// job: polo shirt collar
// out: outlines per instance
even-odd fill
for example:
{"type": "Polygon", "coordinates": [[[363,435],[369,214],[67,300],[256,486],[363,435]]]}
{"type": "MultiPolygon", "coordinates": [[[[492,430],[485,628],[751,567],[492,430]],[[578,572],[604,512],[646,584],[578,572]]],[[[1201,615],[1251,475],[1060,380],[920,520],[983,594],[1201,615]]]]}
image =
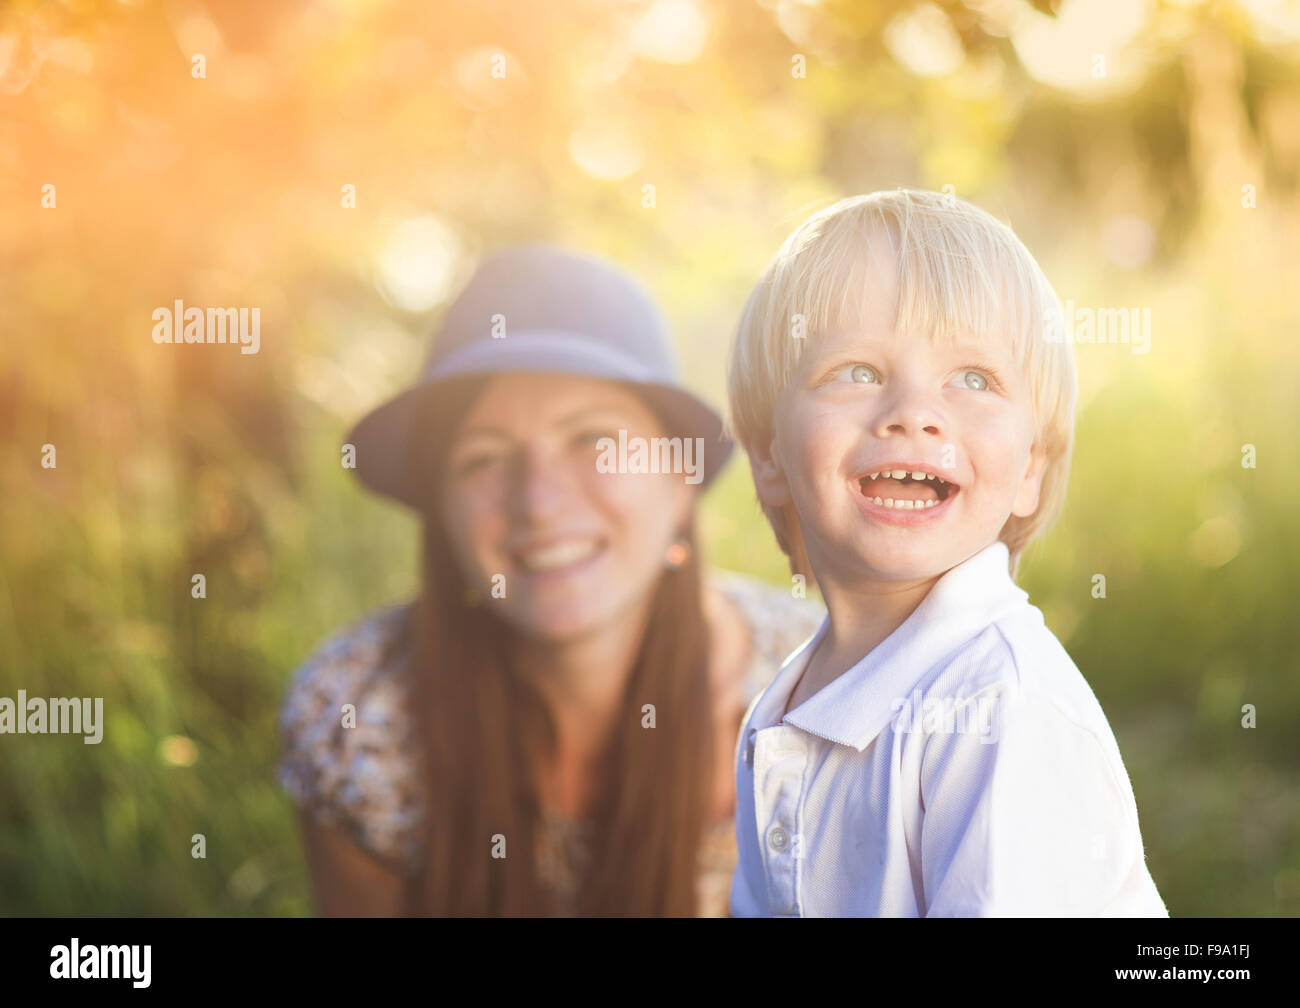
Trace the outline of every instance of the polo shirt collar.
{"type": "MultiPolygon", "coordinates": [[[[807,732],[863,751],[897,714],[895,703],[908,697],[925,672],[992,623],[1027,602],[1028,594],[1016,585],[1009,574],[1009,551],[1000,539],[942,575],[911,615],[868,655],[782,719],[807,732]]],[[[830,616],[806,646],[802,658],[805,666],[816,644],[825,636],[830,616]]]]}

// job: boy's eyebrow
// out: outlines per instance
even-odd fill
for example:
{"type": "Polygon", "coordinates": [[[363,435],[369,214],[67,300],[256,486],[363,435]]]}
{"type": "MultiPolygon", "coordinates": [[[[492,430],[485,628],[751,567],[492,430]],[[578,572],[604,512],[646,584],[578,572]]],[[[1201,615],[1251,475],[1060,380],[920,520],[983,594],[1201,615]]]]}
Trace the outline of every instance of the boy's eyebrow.
{"type": "MultiPolygon", "coordinates": [[[[886,337],[850,329],[829,330],[821,341],[810,349],[803,362],[805,366],[814,366],[825,360],[835,358],[846,358],[854,356],[857,348],[864,345],[878,346],[891,342],[895,338],[895,334],[886,337]]],[[[969,338],[963,338],[949,345],[955,353],[982,356],[999,353],[1004,349],[993,343],[976,341],[969,338]]]]}
{"type": "Polygon", "coordinates": [[[849,329],[838,329],[828,331],[821,340],[814,344],[801,362],[805,366],[814,365],[826,359],[851,355],[853,348],[863,343],[880,344],[884,342],[880,337],[849,329]]]}

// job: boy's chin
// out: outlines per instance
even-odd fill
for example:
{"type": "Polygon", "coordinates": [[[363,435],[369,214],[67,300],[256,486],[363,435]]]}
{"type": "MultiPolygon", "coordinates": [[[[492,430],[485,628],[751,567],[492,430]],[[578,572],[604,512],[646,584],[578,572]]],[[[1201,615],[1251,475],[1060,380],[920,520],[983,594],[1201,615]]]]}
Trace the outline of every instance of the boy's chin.
{"type": "Polygon", "coordinates": [[[870,580],[881,581],[912,582],[937,578],[963,563],[998,541],[998,536],[985,540],[980,538],[974,542],[957,545],[949,544],[938,550],[902,550],[884,551],[867,549],[860,552],[861,569],[870,580]]]}
{"type": "Polygon", "coordinates": [[[861,561],[865,569],[880,576],[900,580],[916,580],[937,577],[961,563],[975,552],[962,543],[944,542],[904,543],[893,544],[894,548],[882,549],[877,545],[867,546],[861,550],[861,561]]]}
{"type": "MultiPolygon", "coordinates": [[[[851,583],[899,583],[916,582],[938,577],[961,561],[954,559],[949,562],[947,554],[916,550],[883,554],[875,551],[858,549],[841,553],[841,561],[833,565],[833,569],[827,572],[830,578],[851,583]]],[[[817,574],[819,582],[824,578],[817,574]]]]}
{"type": "Polygon", "coordinates": [[[939,563],[899,563],[889,564],[884,562],[870,565],[866,577],[878,583],[894,583],[903,584],[920,582],[938,578],[955,564],[944,565],[939,563]]]}

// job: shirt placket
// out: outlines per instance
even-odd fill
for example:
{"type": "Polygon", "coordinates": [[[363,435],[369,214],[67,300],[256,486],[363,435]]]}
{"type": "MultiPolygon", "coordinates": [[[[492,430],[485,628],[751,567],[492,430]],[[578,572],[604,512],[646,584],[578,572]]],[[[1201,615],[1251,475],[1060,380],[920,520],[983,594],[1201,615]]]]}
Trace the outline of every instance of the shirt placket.
{"type": "Polygon", "coordinates": [[[808,756],[801,732],[797,729],[779,725],[760,730],[751,730],[750,749],[754,778],[755,821],[758,829],[758,843],[766,880],[770,912],[775,914],[796,916],[800,913],[798,874],[804,853],[800,832],[802,785],[808,756]]]}

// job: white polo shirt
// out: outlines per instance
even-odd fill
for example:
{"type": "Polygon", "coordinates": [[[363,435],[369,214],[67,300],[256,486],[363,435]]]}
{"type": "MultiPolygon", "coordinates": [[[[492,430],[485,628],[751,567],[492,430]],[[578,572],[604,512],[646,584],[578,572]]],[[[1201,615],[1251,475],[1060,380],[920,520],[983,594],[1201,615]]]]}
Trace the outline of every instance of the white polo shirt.
{"type": "Polygon", "coordinates": [[[908,619],[872,652],[786,716],[779,717],[811,654],[828,629],[830,618],[784,665],[772,683],[751,705],[736,748],[738,864],[732,880],[731,911],[734,916],[1169,916],[1146,865],[1133,792],[1112,731],[1088,683],[1008,572],[1008,549],[1000,540],[943,575],[908,619]]]}

